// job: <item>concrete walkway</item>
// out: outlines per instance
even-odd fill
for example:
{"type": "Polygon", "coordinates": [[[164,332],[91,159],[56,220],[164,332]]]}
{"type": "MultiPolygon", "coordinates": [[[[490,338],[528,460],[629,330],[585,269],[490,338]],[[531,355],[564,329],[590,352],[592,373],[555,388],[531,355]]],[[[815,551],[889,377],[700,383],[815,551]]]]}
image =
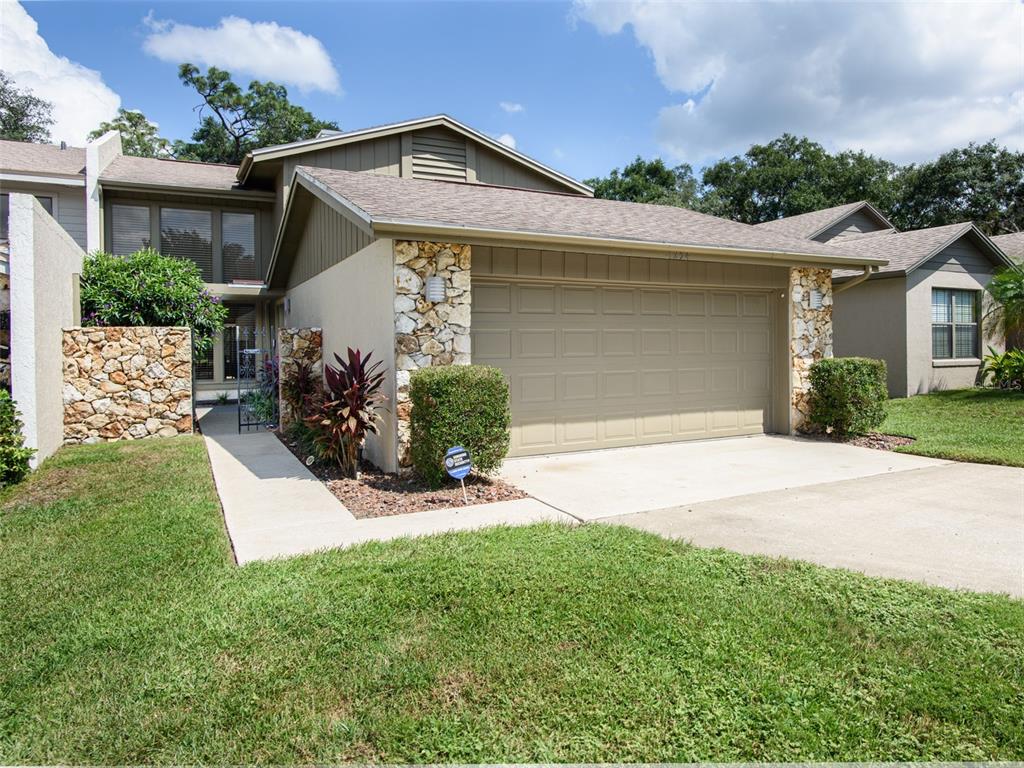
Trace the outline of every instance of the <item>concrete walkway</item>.
{"type": "Polygon", "coordinates": [[[533,498],[363,520],[356,519],[319,479],[312,475],[274,435],[265,431],[237,432],[236,409],[232,405],[197,409],[228,531],[238,564],[376,541],[501,525],[521,525],[545,521],[574,522],[572,518],[533,498]]]}

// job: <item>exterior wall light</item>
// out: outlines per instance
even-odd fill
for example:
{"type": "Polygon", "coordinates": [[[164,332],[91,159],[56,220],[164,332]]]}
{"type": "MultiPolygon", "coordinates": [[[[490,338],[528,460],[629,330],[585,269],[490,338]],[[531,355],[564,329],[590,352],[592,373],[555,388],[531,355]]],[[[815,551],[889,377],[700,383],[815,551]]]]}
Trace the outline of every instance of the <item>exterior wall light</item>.
{"type": "Polygon", "coordinates": [[[810,292],[810,308],[815,309],[821,309],[823,305],[823,293],[817,289],[812,289],[810,292]]]}
{"type": "Polygon", "coordinates": [[[435,303],[444,301],[446,297],[445,281],[443,277],[437,276],[427,277],[425,284],[425,298],[428,302],[435,303]]]}

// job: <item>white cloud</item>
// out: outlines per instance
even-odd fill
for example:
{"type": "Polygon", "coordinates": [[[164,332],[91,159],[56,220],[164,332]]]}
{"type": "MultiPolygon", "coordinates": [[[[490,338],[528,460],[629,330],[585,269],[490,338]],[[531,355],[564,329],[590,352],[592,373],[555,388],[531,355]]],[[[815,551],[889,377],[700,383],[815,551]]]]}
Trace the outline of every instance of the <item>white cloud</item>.
{"type": "Polygon", "coordinates": [[[73,145],[81,146],[85,143],[87,134],[102,122],[113,118],[121,102],[119,96],[104,83],[100,73],[52,52],[46,42],[39,34],[37,24],[19,3],[1,0],[2,16],[0,23],[0,68],[7,72],[19,88],[32,90],[33,94],[52,103],[54,124],[51,128],[51,137],[54,142],[65,141],[73,145]]]}
{"type": "Polygon", "coordinates": [[[515,149],[517,145],[515,137],[507,132],[494,137],[498,142],[510,148],[515,149]]]}
{"type": "Polygon", "coordinates": [[[501,109],[510,114],[523,112],[525,108],[521,103],[504,101],[500,101],[499,105],[501,109]]]}
{"type": "Polygon", "coordinates": [[[222,18],[217,27],[199,27],[168,20],[155,20],[151,14],[144,20],[151,31],[142,45],[146,52],[164,61],[178,64],[186,61],[207,67],[214,66],[230,71],[233,75],[241,74],[298,87],[301,91],[320,90],[338,94],[341,89],[339,76],[326,49],[317,38],[286,26],[281,26],[274,22],[254,22],[234,16],[222,18]]]}
{"type": "Polygon", "coordinates": [[[953,146],[994,138],[1013,148],[1024,148],[1024,4],[1011,2],[983,3],[681,3],[637,2],[608,3],[578,0],[574,13],[605,34],[617,34],[629,26],[637,41],[650,52],[658,78],[667,89],[679,94],[679,103],[663,108],[657,118],[657,137],[664,149],[679,159],[700,161],[741,152],[752,142],[762,142],[786,132],[809,136],[832,149],[861,148],[897,161],[923,160],[953,146]]]}

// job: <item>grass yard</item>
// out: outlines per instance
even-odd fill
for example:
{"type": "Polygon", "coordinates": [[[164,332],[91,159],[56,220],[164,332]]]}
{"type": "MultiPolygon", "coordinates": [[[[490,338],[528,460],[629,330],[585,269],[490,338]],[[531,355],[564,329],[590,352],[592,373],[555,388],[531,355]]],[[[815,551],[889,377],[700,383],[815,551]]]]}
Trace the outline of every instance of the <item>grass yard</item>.
{"type": "Polygon", "coordinates": [[[621,528],[536,526],[387,543],[235,568],[199,437],[65,449],[22,487],[0,501],[0,763],[258,763],[568,761],[1010,760],[1024,757],[1024,603],[997,596],[959,593],[790,562],[699,549],[621,528]]]}
{"type": "Polygon", "coordinates": [[[905,452],[955,460],[1024,467],[1024,393],[977,388],[933,393],[889,401],[887,419],[880,428],[881,432],[916,438],[915,444],[896,449],[905,452]]]}

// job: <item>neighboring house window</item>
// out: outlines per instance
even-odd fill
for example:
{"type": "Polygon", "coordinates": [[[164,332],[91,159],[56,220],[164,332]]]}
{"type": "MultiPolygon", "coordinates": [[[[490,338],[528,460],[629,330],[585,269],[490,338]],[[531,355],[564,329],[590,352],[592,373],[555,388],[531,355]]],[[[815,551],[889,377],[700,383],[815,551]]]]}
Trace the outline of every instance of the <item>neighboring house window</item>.
{"type": "MultiPolygon", "coordinates": [[[[0,194],[0,239],[8,240],[9,210],[9,193],[0,194]]],[[[36,198],[47,212],[51,215],[53,214],[53,201],[52,197],[44,196],[36,196],[36,198]]]]}
{"type": "MultiPolygon", "coordinates": [[[[256,347],[255,329],[256,325],[256,307],[250,304],[225,303],[228,315],[223,333],[224,380],[237,379],[239,374],[238,365],[239,351],[256,347]]],[[[254,375],[254,371],[246,374],[254,375]]]]}
{"type": "Polygon", "coordinates": [[[129,255],[142,249],[151,247],[150,210],[148,206],[123,205],[115,204],[111,206],[111,252],[115,255],[129,255]]]}
{"type": "Polygon", "coordinates": [[[213,282],[213,234],[212,215],[210,211],[173,208],[160,208],[160,251],[166,255],[192,260],[199,268],[205,282],[213,282]]]}
{"type": "Polygon", "coordinates": [[[934,359],[978,358],[979,353],[978,311],[979,307],[979,292],[969,290],[937,289],[932,290],[932,351],[934,359]]]}
{"type": "Polygon", "coordinates": [[[247,213],[222,212],[222,240],[223,280],[227,283],[238,280],[258,280],[256,261],[255,225],[256,221],[255,214],[247,213]]]}

